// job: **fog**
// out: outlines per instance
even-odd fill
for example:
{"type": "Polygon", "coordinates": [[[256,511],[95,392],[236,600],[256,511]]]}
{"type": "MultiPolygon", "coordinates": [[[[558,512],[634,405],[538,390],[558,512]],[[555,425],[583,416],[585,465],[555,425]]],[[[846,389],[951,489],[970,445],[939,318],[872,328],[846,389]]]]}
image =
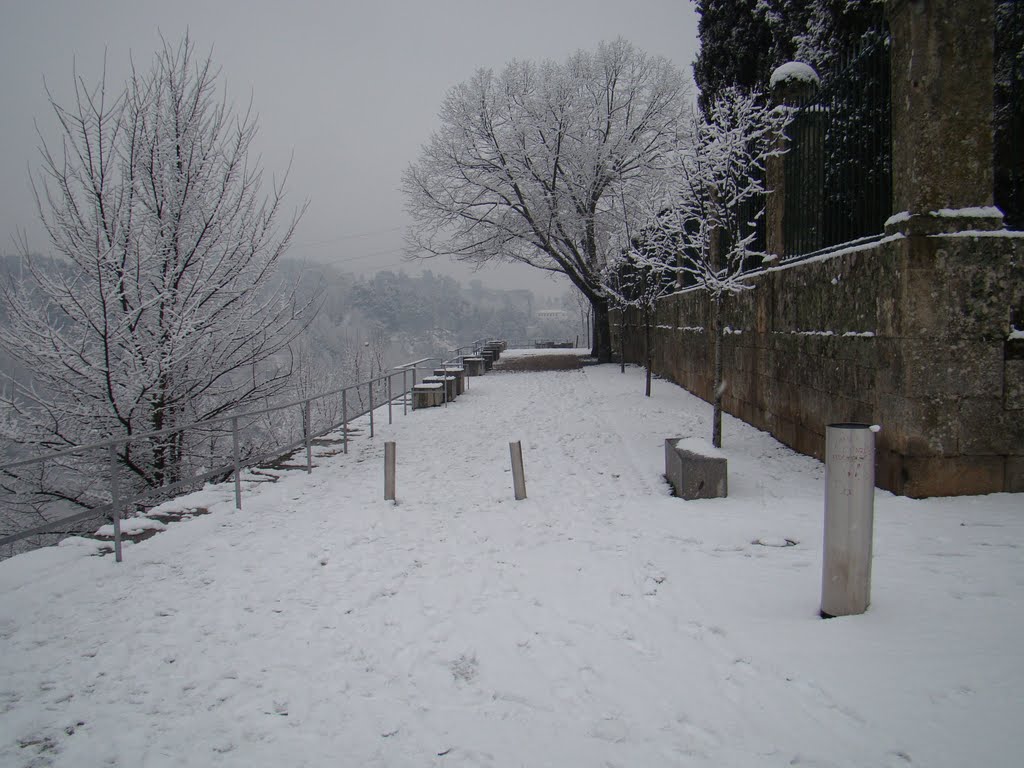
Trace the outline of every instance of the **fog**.
{"type": "Polygon", "coordinates": [[[407,223],[400,186],[401,173],[430,135],[446,91],[481,67],[498,69],[512,59],[562,59],[574,51],[621,35],[646,52],[667,57],[688,71],[696,53],[696,17],[691,4],[674,0],[641,0],[629,3],[594,0],[527,0],[518,3],[447,0],[363,3],[345,2],[152,2],[148,0],[3,2],[0,131],[0,252],[14,252],[16,234],[23,231],[31,249],[44,252],[48,247],[37,221],[29,171],[37,165],[39,135],[52,142],[56,120],[47,102],[46,87],[59,103],[68,103],[74,71],[87,83],[97,83],[106,67],[108,85],[119,88],[131,66],[147,69],[162,36],[174,43],[188,30],[201,52],[210,51],[221,70],[221,85],[239,110],[252,103],[262,125],[257,144],[267,176],[279,178],[289,167],[289,203],[295,207],[310,202],[289,256],[359,273],[402,269],[417,275],[422,268],[503,288],[529,288],[541,296],[559,295],[570,285],[524,265],[488,267],[474,274],[469,267],[439,260],[405,262],[402,237],[407,223]]]}

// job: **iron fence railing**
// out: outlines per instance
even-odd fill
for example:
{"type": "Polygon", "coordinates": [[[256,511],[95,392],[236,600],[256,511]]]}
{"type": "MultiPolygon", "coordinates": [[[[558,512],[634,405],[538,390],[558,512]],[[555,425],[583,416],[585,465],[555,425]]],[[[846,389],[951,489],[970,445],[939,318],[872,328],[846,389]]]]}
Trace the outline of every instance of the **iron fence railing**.
{"type": "Polygon", "coordinates": [[[892,214],[892,164],[890,74],[890,47],[888,34],[880,29],[866,35],[858,45],[840,57],[837,67],[825,75],[821,88],[798,104],[788,131],[790,139],[789,151],[783,157],[785,172],[784,229],[784,259],[798,258],[851,241],[882,235],[886,219],[892,214]]]}
{"type": "Polygon", "coordinates": [[[154,504],[211,480],[234,480],[235,507],[242,509],[242,471],[304,451],[304,470],[313,471],[313,441],[340,431],[341,450],[347,454],[353,421],[368,417],[369,437],[374,437],[376,412],[386,407],[389,424],[393,423],[395,404],[401,404],[403,415],[409,412],[411,392],[420,372],[454,364],[484,348],[486,338],[448,352],[447,357],[428,357],[403,364],[368,380],[267,407],[190,423],[177,427],[91,443],[0,465],[0,478],[24,482],[26,471],[42,476],[47,470],[76,468],[96,487],[92,497],[105,496],[104,500],[85,509],[68,510],[69,502],[54,502],[54,494],[40,496],[31,490],[7,493],[0,504],[0,546],[0,558],[57,541],[61,537],[89,532],[91,523],[113,522],[115,559],[121,562],[121,520],[125,509],[154,504]],[[131,445],[183,441],[187,432],[210,443],[207,465],[175,467],[179,477],[158,487],[137,487],[126,482],[125,458],[131,445]],[[245,439],[247,434],[275,432],[278,439],[245,439]]]}
{"type": "Polygon", "coordinates": [[[1024,13],[1019,4],[998,3],[996,8],[994,72],[993,118],[994,203],[1003,212],[1005,227],[1014,230],[1024,230],[1024,53],[1021,49],[1021,42],[1024,38],[1024,13]]]}

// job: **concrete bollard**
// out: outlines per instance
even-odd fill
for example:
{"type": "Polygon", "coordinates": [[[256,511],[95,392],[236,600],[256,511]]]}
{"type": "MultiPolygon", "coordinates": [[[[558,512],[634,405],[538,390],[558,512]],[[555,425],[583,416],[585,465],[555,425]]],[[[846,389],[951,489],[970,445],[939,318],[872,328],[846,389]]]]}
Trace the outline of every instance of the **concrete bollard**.
{"type": "Polygon", "coordinates": [[[525,474],[523,464],[521,441],[510,442],[510,450],[515,498],[517,500],[521,500],[526,498],[525,474]]]}
{"type": "Polygon", "coordinates": [[[875,448],[875,429],[865,424],[841,423],[826,426],[826,452],[824,532],[821,616],[825,618],[865,613],[870,603],[871,560],[872,556],[875,448]]]}
{"type": "Polygon", "coordinates": [[[391,441],[385,443],[385,463],[384,472],[385,476],[384,491],[384,499],[394,501],[396,498],[396,443],[391,441]]]}

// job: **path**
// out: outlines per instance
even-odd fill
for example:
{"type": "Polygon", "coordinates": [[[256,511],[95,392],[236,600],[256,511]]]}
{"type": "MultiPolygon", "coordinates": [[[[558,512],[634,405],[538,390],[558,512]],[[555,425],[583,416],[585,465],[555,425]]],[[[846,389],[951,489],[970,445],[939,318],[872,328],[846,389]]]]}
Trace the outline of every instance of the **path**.
{"type": "Polygon", "coordinates": [[[1021,656],[1013,622],[994,628],[985,617],[1021,615],[1023,525],[1009,500],[982,503],[976,520],[999,528],[963,527],[957,506],[880,497],[876,605],[862,619],[822,622],[815,617],[820,563],[820,465],[782,449],[765,435],[727,420],[731,499],[687,503],[671,498],[660,475],[664,437],[707,429],[703,407],[663,381],[644,399],[640,373],[603,366],[535,374],[487,374],[448,407],[417,411],[351,446],[350,455],[321,455],[311,477],[297,471],[246,493],[244,511],[232,510],[230,485],[199,495],[212,513],[174,526],[148,541],[128,546],[121,567],[106,558],[81,557],[76,544],[0,564],[0,764],[15,766],[430,766],[562,766],[957,765],[975,755],[988,766],[1022,746],[1013,724],[1020,715],[1021,656]],[[398,445],[398,504],[382,501],[383,440],[398,445]],[[513,502],[507,444],[522,440],[529,499],[513,502]],[[786,536],[800,543],[786,548],[757,546],[752,541],[786,536]],[[966,666],[957,662],[966,646],[986,655],[966,666]],[[941,613],[955,603],[961,621],[952,629],[941,613]],[[931,643],[940,626],[951,635],[948,642],[931,643]],[[933,567],[926,587],[912,574],[933,567]]]}

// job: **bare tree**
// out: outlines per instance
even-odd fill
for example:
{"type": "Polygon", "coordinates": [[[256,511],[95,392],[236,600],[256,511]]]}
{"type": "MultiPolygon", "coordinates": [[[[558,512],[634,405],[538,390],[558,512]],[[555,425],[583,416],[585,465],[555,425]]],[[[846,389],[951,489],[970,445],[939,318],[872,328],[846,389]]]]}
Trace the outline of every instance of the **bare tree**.
{"type": "Polygon", "coordinates": [[[640,214],[646,194],[666,163],[689,92],[684,76],[664,58],[647,56],[622,39],[600,45],[595,52],[577,52],[563,63],[514,61],[498,75],[484,69],[450,91],[440,111],[440,126],[405,173],[403,183],[408,209],[416,223],[407,236],[411,255],[444,255],[478,264],[496,260],[523,263],[542,270],[564,273],[591,303],[594,313],[594,355],[602,362],[610,361],[609,297],[600,278],[612,255],[622,250],[628,223],[640,214]]]}
{"type": "Polygon", "coordinates": [[[632,267],[656,276],[667,269],[675,273],[679,286],[700,286],[711,298],[714,372],[712,443],[721,447],[721,405],[724,388],[722,348],[723,323],[722,306],[726,298],[753,287],[742,275],[771,256],[755,248],[757,220],[763,216],[765,208],[764,174],[766,159],[784,152],[784,132],[791,116],[785,108],[768,106],[755,94],[728,87],[712,103],[707,117],[693,109],[690,118],[690,140],[676,153],[673,173],[664,197],[654,198],[660,204],[651,213],[646,246],[629,252],[632,267]]]}
{"type": "MultiPolygon", "coordinates": [[[[283,180],[264,194],[262,171],[248,154],[258,126],[251,109],[237,114],[218,87],[218,71],[187,37],[175,47],[165,41],[148,72],[134,71],[122,89],[110,89],[105,76],[92,88],[76,73],[74,98],[68,107],[49,97],[61,138],[53,144],[41,139],[39,174],[34,181],[39,214],[56,260],[29,257],[25,243],[24,278],[6,283],[1,293],[10,310],[10,322],[0,329],[0,347],[32,373],[32,384],[6,377],[0,396],[2,439],[23,445],[22,453],[41,453],[102,439],[172,428],[256,401],[278,391],[292,370],[287,346],[311,314],[315,302],[297,303],[292,289],[275,280],[275,269],[290,240],[301,212],[289,217],[282,211],[283,180]]],[[[124,446],[117,456],[139,487],[158,487],[173,482],[193,447],[180,431],[163,439],[124,446]]],[[[58,483],[41,485],[38,491],[87,507],[98,500],[73,489],[66,476],[58,483]]]]}

